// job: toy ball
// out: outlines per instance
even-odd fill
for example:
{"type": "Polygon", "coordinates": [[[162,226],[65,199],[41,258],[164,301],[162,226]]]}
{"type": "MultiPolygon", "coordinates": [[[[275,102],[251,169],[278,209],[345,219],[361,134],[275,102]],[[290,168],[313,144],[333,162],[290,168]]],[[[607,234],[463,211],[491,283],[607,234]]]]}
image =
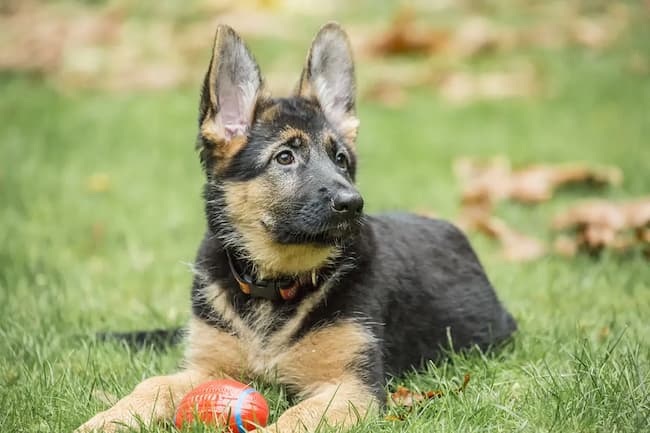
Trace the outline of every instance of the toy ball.
{"type": "Polygon", "coordinates": [[[188,393],[181,401],[177,408],[174,423],[180,429],[184,423],[191,423],[196,419],[207,424],[215,424],[221,426],[227,426],[232,433],[244,433],[250,430],[254,430],[257,426],[266,426],[269,413],[267,402],[261,394],[249,386],[231,379],[220,379],[203,383],[188,393]]]}

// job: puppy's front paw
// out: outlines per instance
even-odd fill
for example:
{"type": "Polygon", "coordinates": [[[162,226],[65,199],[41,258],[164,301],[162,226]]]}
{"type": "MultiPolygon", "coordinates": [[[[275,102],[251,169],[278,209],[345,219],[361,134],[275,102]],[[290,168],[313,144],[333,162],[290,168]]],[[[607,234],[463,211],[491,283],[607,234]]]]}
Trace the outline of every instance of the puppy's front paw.
{"type": "Polygon", "coordinates": [[[262,429],[258,429],[258,432],[267,433],[306,433],[310,431],[301,419],[293,414],[286,412],[280,416],[276,422],[262,429]]]}
{"type": "Polygon", "coordinates": [[[112,410],[107,410],[96,415],[88,421],[76,429],[74,433],[111,433],[119,431],[128,427],[129,426],[134,425],[134,420],[131,414],[127,413],[116,413],[112,410]]]}

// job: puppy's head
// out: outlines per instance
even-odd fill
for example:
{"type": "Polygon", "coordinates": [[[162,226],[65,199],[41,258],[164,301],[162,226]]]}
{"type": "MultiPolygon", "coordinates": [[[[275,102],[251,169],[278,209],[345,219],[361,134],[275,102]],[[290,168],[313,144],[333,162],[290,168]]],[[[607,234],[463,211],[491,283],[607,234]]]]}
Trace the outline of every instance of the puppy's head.
{"type": "Polygon", "coordinates": [[[363,199],[354,185],[356,165],[355,145],[358,123],[355,113],[355,83],[353,62],[347,36],[337,24],[328,24],[321,29],[314,39],[295,94],[286,98],[272,98],[265,92],[259,68],[252,55],[237,34],[228,26],[220,26],[217,30],[211,62],[204,82],[200,108],[199,146],[208,181],[206,188],[207,215],[210,229],[223,239],[227,246],[236,248],[246,255],[267,275],[306,272],[317,268],[336,255],[339,248],[357,232],[362,217],[363,199]]]}

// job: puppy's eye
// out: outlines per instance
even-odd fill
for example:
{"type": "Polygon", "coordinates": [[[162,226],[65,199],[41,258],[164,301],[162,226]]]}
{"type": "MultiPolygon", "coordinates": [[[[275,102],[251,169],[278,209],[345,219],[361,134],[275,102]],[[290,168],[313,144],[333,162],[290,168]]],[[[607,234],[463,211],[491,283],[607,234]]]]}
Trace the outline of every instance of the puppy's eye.
{"type": "Polygon", "coordinates": [[[279,164],[284,165],[288,165],[292,164],[295,160],[295,158],[293,154],[290,150],[283,150],[275,156],[275,159],[279,164]]]}
{"type": "Polygon", "coordinates": [[[335,157],[335,162],[337,166],[341,168],[346,169],[348,168],[348,160],[346,155],[342,152],[338,152],[335,157]]]}

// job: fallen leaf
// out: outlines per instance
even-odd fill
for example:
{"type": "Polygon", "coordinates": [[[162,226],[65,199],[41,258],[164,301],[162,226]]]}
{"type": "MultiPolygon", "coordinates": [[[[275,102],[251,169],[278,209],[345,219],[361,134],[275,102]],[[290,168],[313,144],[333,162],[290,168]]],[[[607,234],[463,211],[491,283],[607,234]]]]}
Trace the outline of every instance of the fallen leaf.
{"type": "Polygon", "coordinates": [[[465,72],[456,72],[445,75],[438,82],[437,86],[442,96],[451,102],[464,103],[480,100],[488,100],[535,96],[540,90],[539,80],[532,65],[528,65],[518,70],[505,72],[506,71],[474,74],[465,72]]]}
{"type": "Polygon", "coordinates": [[[470,158],[459,158],[454,163],[454,172],[462,184],[462,203],[468,203],[487,202],[494,203],[505,199],[509,199],[525,203],[536,203],[549,200],[557,188],[563,185],[582,183],[599,186],[604,185],[619,185],[622,181],[622,173],[617,167],[592,167],[579,163],[555,164],[536,164],[516,169],[512,168],[510,163],[505,157],[498,157],[483,161],[470,158]]]}
{"type": "Polygon", "coordinates": [[[393,55],[416,54],[431,54],[443,50],[449,42],[449,32],[445,30],[439,30],[418,26],[415,20],[415,12],[411,9],[401,9],[395,16],[389,28],[382,33],[373,36],[368,43],[368,51],[377,56],[393,55]]]}
{"type": "Polygon", "coordinates": [[[461,392],[464,392],[467,387],[467,386],[469,383],[471,378],[469,373],[467,373],[464,375],[463,382],[458,390],[459,394],[461,392]]]}
{"type": "Polygon", "coordinates": [[[558,237],[554,242],[553,249],[556,253],[556,254],[567,257],[572,257],[576,255],[578,247],[578,244],[576,240],[569,237],[569,236],[564,235],[558,237]]]}
{"type": "Polygon", "coordinates": [[[447,49],[448,54],[462,58],[504,50],[513,48],[517,42],[517,38],[514,32],[502,29],[498,29],[493,23],[485,17],[481,16],[470,16],[462,21],[456,28],[450,39],[447,49]]]}
{"type": "Polygon", "coordinates": [[[608,7],[606,12],[596,16],[579,16],[574,18],[569,24],[569,38],[575,43],[593,49],[602,49],[610,46],[620,37],[622,33],[628,26],[630,14],[627,5],[620,2],[612,2],[608,7]]]}
{"type": "Polygon", "coordinates": [[[476,206],[464,206],[461,216],[462,226],[467,230],[473,230],[484,234],[491,238],[500,242],[501,246],[501,254],[505,260],[513,262],[525,262],[534,260],[546,255],[546,246],[540,241],[534,238],[527,236],[520,232],[510,227],[501,219],[491,215],[488,208],[476,206]]]}
{"type": "Polygon", "coordinates": [[[576,43],[592,48],[602,48],[608,45],[612,37],[607,27],[602,23],[593,19],[581,18],[574,22],[571,28],[571,36],[576,43]]]}
{"type": "MultiPolygon", "coordinates": [[[[412,408],[425,401],[442,397],[446,394],[441,390],[437,390],[424,392],[417,392],[398,384],[397,390],[389,395],[389,404],[396,407],[405,408],[412,410],[412,408]]],[[[456,392],[459,393],[464,392],[470,380],[470,374],[465,374],[463,378],[463,382],[456,392]]],[[[396,417],[392,417],[396,420],[401,420],[404,418],[396,417]]]]}
{"type": "MultiPolygon", "coordinates": [[[[617,202],[602,200],[593,200],[580,203],[555,216],[552,222],[552,228],[556,231],[571,232],[574,237],[573,243],[575,252],[582,250],[590,252],[598,252],[605,248],[621,252],[627,251],[637,246],[647,248],[650,244],[650,197],[646,197],[629,201],[617,202]]],[[[569,234],[563,234],[555,240],[557,252],[562,253],[562,248],[557,248],[558,245],[564,244],[568,245],[569,241],[559,239],[568,238],[569,234]]]]}

